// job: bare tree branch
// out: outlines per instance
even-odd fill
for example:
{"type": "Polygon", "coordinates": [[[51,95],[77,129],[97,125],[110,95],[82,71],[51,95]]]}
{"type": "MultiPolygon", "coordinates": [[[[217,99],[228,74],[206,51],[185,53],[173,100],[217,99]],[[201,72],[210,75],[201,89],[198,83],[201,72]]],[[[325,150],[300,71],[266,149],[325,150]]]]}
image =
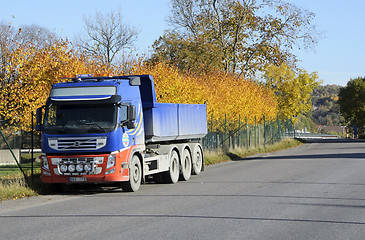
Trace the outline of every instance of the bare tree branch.
{"type": "Polygon", "coordinates": [[[115,57],[119,53],[124,49],[129,49],[133,47],[134,43],[137,39],[139,32],[136,28],[127,25],[123,22],[121,10],[120,8],[117,12],[113,11],[103,14],[97,10],[95,15],[89,16],[84,16],[84,21],[87,37],[78,41],[81,48],[91,54],[94,54],[102,56],[106,64],[111,64],[115,57]]]}

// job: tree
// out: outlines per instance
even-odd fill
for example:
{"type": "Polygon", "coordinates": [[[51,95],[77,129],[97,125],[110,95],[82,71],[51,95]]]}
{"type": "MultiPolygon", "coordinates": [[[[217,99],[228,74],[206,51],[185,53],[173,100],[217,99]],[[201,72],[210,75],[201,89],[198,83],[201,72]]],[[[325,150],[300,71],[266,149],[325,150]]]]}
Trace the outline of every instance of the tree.
{"type": "Polygon", "coordinates": [[[312,105],[311,101],[313,89],[319,85],[318,76],[316,72],[309,74],[304,70],[299,70],[296,72],[290,67],[284,64],[279,67],[272,65],[265,70],[264,77],[267,86],[268,86],[276,93],[278,104],[280,118],[289,118],[295,115],[303,114],[309,111],[312,105]]]}
{"type": "Polygon", "coordinates": [[[341,86],[337,85],[326,85],[322,86],[319,86],[315,88],[312,94],[312,104],[313,110],[311,113],[311,117],[313,121],[317,124],[322,125],[333,125],[337,126],[341,124],[344,120],[339,111],[339,106],[337,102],[338,98],[338,94],[341,86]]]}
{"type": "Polygon", "coordinates": [[[5,68],[4,74],[0,79],[0,119],[7,120],[14,129],[20,129],[29,130],[31,121],[31,112],[45,103],[52,85],[60,81],[62,76],[69,75],[75,75],[81,73],[87,73],[92,72],[96,74],[113,71],[107,67],[100,65],[98,61],[87,59],[85,55],[74,50],[70,42],[61,39],[51,43],[47,43],[41,48],[34,47],[31,43],[25,45],[15,41],[14,47],[6,52],[8,63],[5,68]]]}
{"type": "Polygon", "coordinates": [[[35,24],[30,24],[32,25],[21,25],[18,31],[17,38],[19,43],[22,44],[27,44],[32,43],[33,47],[40,49],[44,47],[48,44],[50,44],[55,41],[58,40],[58,35],[46,28],[39,26],[35,24]]]}
{"type": "Polygon", "coordinates": [[[365,78],[359,77],[355,79],[351,79],[347,84],[346,87],[341,88],[339,92],[339,96],[338,103],[340,107],[340,112],[349,126],[356,125],[360,128],[365,127],[365,78]]]}
{"type": "Polygon", "coordinates": [[[136,40],[139,32],[133,27],[126,25],[123,21],[121,10],[117,11],[111,11],[104,15],[100,12],[96,11],[95,15],[90,16],[88,17],[84,16],[84,21],[86,32],[87,37],[78,39],[78,43],[82,50],[86,50],[90,54],[100,56],[102,56],[105,64],[111,64],[114,59],[118,53],[125,49],[131,48],[136,40]]]}
{"type": "Polygon", "coordinates": [[[166,32],[154,45],[156,58],[161,58],[179,67],[194,69],[197,63],[202,59],[209,59],[208,63],[214,62],[214,65],[227,72],[249,75],[253,75],[258,71],[262,71],[271,64],[278,66],[284,63],[291,65],[295,64],[296,58],[292,51],[293,47],[310,47],[318,41],[315,27],[311,24],[314,14],[299,8],[294,5],[277,0],[171,0],[171,16],[169,21],[175,30],[166,32]],[[185,54],[179,55],[173,53],[181,46],[185,50],[185,54]],[[196,58],[202,54],[206,57],[196,58]],[[194,43],[201,47],[196,48],[194,43]]]}
{"type": "Polygon", "coordinates": [[[21,46],[24,50],[26,49],[30,50],[31,48],[36,49],[43,49],[46,45],[58,40],[57,35],[47,29],[34,24],[30,25],[22,25],[17,31],[13,26],[4,23],[0,23],[0,77],[3,81],[0,82],[0,86],[5,83],[5,75],[8,68],[13,64],[10,60],[10,56],[15,50],[21,46]]]}
{"type": "Polygon", "coordinates": [[[222,69],[222,63],[218,60],[222,58],[222,53],[216,49],[216,45],[205,42],[204,39],[198,40],[187,38],[182,37],[179,32],[173,31],[167,31],[164,35],[154,42],[153,46],[152,46],[157,54],[153,54],[149,60],[149,62],[154,63],[158,63],[161,61],[169,63],[169,64],[177,67],[181,70],[187,71],[202,72],[206,72],[213,71],[218,69],[222,69]]]}
{"type": "MultiPolygon", "coordinates": [[[[12,26],[7,24],[1,23],[0,26],[0,79],[4,79],[7,67],[9,64],[9,54],[10,50],[14,47],[15,40],[15,36],[14,29],[12,26]]],[[[0,88],[2,88],[5,81],[1,81],[0,84],[0,88]]]]}

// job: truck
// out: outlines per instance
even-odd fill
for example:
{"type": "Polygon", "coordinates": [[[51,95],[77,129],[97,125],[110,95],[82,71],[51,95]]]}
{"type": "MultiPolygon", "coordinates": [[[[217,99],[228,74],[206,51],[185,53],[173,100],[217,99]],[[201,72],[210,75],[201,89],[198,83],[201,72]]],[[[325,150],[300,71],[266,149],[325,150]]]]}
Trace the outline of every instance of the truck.
{"type": "Polygon", "coordinates": [[[206,104],[187,104],[161,103],[157,102],[153,78],[151,75],[111,76],[101,77],[90,75],[78,75],[74,77],[68,77],[62,82],[53,85],[45,105],[36,110],[36,130],[41,132],[41,178],[42,182],[54,185],[80,183],[117,183],[125,191],[133,192],[138,190],[141,184],[149,180],[158,182],[175,183],[180,180],[185,181],[204,170],[204,158],[201,140],[207,133],[206,104]]]}

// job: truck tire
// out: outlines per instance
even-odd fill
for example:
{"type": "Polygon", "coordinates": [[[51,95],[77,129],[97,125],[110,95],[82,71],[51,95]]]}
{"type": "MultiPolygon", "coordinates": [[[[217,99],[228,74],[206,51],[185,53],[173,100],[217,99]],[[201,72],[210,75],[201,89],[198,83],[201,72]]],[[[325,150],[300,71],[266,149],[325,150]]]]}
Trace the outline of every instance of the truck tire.
{"type": "Polygon", "coordinates": [[[179,156],[176,150],[174,150],[171,152],[170,159],[170,167],[168,171],[164,173],[164,179],[165,179],[167,183],[172,183],[174,184],[178,182],[180,173],[179,160],[179,156]]]}
{"type": "Polygon", "coordinates": [[[129,181],[125,182],[122,183],[122,187],[123,191],[130,192],[135,192],[139,190],[141,184],[142,176],[142,171],[141,164],[140,160],[138,156],[134,155],[131,161],[131,166],[129,170],[129,181]]]}
{"type": "Polygon", "coordinates": [[[184,181],[188,181],[190,179],[192,170],[192,164],[190,151],[186,148],[183,151],[182,155],[181,164],[181,170],[180,179],[184,181]]]}
{"type": "Polygon", "coordinates": [[[197,175],[202,171],[203,165],[203,155],[202,150],[199,143],[194,146],[194,149],[192,159],[192,173],[193,175],[197,175]]]}

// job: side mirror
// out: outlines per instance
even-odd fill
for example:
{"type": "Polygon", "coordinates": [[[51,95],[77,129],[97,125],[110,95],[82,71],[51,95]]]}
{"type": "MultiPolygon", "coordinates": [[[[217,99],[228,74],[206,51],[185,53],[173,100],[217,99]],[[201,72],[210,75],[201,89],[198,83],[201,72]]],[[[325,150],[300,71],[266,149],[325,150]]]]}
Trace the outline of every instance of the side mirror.
{"type": "Polygon", "coordinates": [[[43,107],[39,107],[41,108],[36,109],[36,122],[37,124],[41,124],[42,122],[42,111],[43,107]]]}
{"type": "Polygon", "coordinates": [[[132,121],[128,120],[126,126],[128,129],[134,129],[135,127],[135,123],[132,121]]]}
{"type": "Polygon", "coordinates": [[[133,129],[135,128],[135,124],[134,122],[136,118],[136,107],[130,104],[126,104],[128,105],[121,105],[122,108],[123,106],[122,116],[123,114],[123,119],[121,123],[120,124],[121,127],[125,126],[129,129],[133,129]]]}
{"type": "Polygon", "coordinates": [[[36,110],[36,123],[35,130],[38,131],[42,131],[43,124],[42,123],[42,109],[45,107],[43,106],[37,109],[36,110]]]}
{"type": "Polygon", "coordinates": [[[130,121],[134,121],[136,118],[136,107],[134,105],[130,105],[128,108],[128,120],[130,121]]]}

